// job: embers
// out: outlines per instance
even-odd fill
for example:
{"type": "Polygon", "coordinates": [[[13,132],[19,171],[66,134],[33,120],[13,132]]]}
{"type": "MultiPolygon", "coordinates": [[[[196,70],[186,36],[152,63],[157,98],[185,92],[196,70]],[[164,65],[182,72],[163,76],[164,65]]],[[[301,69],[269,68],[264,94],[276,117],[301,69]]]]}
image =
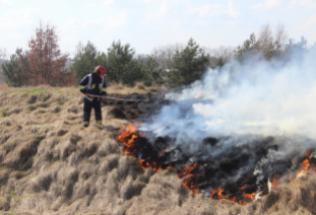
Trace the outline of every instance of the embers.
{"type": "Polygon", "coordinates": [[[124,152],[129,155],[136,157],[139,161],[140,165],[145,168],[151,168],[156,171],[167,168],[177,173],[182,182],[182,186],[192,191],[193,195],[200,192],[207,193],[212,199],[224,199],[241,204],[246,204],[268,193],[271,189],[277,185],[279,178],[293,170],[298,169],[298,176],[312,167],[316,160],[312,150],[308,151],[301,159],[299,155],[289,156],[277,156],[281,149],[272,137],[264,138],[242,140],[225,138],[224,140],[211,137],[207,138],[201,143],[193,143],[201,146],[200,150],[189,153],[172,139],[168,137],[160,137],[148,139],[137,131],[137,127],[133,125],[129,125],[126,129],[123,129],[117,140],[122,143],[124,152]]]}

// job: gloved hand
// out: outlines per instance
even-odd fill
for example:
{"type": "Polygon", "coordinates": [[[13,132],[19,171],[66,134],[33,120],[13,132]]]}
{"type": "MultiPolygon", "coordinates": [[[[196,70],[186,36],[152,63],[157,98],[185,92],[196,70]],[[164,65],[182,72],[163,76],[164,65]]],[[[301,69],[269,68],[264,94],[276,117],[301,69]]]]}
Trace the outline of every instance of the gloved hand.
{"type": "Polygon", "coordinates": [[[80,89],[81,93],[85,94],[85,95],[89,94],[87,95],[98,95],[98,93],[96,93],[94,89],[91,89],[84,88],[80,89]]]}
{"type": "Polygon", "coordinates": [[[81,88],[80,91],[81,93],[86,94],[87,93],[87,89],[85,88],[81,88]]]}

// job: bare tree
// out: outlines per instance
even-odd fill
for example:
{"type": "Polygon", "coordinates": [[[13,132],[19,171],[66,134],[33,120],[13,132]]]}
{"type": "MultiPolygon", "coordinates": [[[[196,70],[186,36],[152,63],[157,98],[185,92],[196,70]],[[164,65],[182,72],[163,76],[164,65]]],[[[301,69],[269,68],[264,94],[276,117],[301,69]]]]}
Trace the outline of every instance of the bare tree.
{"type": "Polygon", "coordinates": [[[57,36],[55,32],[55,27],[47,25],[45,28],[41,26],[36,29],[35,37],[29,41],[29,47],[28,58],[30,69],[30,82],[29,84],[33,85],[42,84],[46,84],[55,86],[64,84],[62,80],[64,80],[66,61],[67,63],[67,55],[61,54],[58,44],[58,40],[57,36]]]}

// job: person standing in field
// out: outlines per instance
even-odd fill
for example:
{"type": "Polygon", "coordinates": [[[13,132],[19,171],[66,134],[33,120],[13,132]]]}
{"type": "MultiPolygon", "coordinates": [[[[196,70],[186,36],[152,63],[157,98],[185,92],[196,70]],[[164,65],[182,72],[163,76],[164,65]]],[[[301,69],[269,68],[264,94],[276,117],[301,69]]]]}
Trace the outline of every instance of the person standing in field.
{"type": "Polygon", "coordinates": [[[83,88],[81,90],[82,93],[85,94],[83,104],[83,123],[84,127],[88,127],[89,125],[90,120],[91,110],[94,109],[95,115],[96,125],[98,128],[102,128],[102,117],[101,100],[100,96],[105,95],[107,94],[103,90],[106,86],[105,76],[107,72],[107,70],[104,66],[100,65],[97,65],[94,70],[95,71],[86,75],[81,79],[80,84],[83,88]]]}

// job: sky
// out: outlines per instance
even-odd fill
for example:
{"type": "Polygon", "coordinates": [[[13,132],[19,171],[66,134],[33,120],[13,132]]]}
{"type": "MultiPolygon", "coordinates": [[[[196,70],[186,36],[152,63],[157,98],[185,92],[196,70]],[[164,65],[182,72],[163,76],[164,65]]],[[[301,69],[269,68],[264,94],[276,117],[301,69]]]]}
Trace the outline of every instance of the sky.
{"type": "Polygon", "coordinates": [[[101,51],[106,51],[113,41],[120,40],[124,43],[128,42],[140,54],[148,54],[158,48],[178,44],[184,44],[192,37],[202,46],[207,48],[232,47],[239,45],[253,32],[258,32],[266,25],[270,25],[273,30],[282,26],[290,38],[298,41],[303,35],[311,45],[316,42],[316,0],[49,0],[0,0],[0,52],[10,55],[18,48],[27,48],[28,42],[34,35],[35,30],[41,23],[55,26],[62,52],[74,55],[79,42],[84,44],[89,40],[101,51]]]}

